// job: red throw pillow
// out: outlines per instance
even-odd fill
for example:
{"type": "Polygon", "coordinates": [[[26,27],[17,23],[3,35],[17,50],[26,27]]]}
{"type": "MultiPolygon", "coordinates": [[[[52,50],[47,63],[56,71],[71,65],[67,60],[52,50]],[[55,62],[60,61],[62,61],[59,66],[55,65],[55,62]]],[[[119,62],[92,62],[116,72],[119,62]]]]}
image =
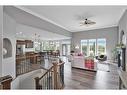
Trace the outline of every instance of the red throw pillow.
{"type": "Polygon", "coordinates": [[[86,59],[85,62],[85,68],[92,69],[94,69],[94,60],[90,59],[86,59]]]}

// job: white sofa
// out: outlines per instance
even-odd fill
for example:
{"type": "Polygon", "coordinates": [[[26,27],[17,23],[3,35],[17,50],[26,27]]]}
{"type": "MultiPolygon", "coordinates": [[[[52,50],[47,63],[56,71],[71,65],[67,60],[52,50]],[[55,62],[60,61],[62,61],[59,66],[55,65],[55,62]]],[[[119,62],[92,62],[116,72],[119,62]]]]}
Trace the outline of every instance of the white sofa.
{"type": "MultiPolygon", "coordinates": [[[[85,57],[83,56],[70,55],[68,58],[68,59],[71,63],[71,66],[76,68],[87,69],[85,66],[85,57]]],[[[96,71],[97,69],[97,65],[95,61],[94,64],[94,69],[92,70],[96,71]]]]}
{"type": "Polygon", "coordinates": [[[72,59],[71,64],[72,67],[81,68],[85,68],[84,61],[85,63],[85,58],[82,56],[74,56],[72,57],[73,61],[72,59]]]}

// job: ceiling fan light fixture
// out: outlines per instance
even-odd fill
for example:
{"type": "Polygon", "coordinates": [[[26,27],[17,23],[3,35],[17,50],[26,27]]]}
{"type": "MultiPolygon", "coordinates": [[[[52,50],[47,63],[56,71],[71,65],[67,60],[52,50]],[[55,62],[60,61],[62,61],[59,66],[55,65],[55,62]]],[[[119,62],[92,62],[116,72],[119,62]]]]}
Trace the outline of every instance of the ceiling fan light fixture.
{"type": "Polygon", "coordinates": [[[88,26],[96,24],[96,22],[89,20],[86,18],[84,21],[80,22],[80,26],[87,26],[88,28],[88,26]]]}

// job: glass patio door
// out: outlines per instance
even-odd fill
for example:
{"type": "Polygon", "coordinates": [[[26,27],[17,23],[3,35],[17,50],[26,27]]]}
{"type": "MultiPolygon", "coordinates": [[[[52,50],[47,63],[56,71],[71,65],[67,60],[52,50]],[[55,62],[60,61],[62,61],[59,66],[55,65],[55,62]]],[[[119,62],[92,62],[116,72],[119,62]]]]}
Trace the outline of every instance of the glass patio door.
{"type": "Polygon", "coordinates": [[[89,42],[89,56],[95,56],[96,54],[96,39],[90,39],[89,42]]]}

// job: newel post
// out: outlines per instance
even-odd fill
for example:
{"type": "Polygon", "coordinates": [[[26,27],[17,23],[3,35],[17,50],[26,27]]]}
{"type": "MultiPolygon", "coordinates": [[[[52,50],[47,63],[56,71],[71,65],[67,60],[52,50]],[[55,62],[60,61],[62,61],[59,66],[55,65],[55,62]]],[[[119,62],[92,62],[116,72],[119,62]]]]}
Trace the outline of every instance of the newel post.
{"type": "Polygon", "coordinates": [[[57,75],[57,65],[58,67],[57,63],[53,63],[54,68],[53,66],[54,76],[54,89],[58,89],[58,85],[56,84],[58,84],[57,75]]]}
{"type": "Polygon", "coordinates": [[[35,85],[36,89],[41,89],[41,87],[39,83],[39,77],[36,77],[35,80],[35,85]]]}

